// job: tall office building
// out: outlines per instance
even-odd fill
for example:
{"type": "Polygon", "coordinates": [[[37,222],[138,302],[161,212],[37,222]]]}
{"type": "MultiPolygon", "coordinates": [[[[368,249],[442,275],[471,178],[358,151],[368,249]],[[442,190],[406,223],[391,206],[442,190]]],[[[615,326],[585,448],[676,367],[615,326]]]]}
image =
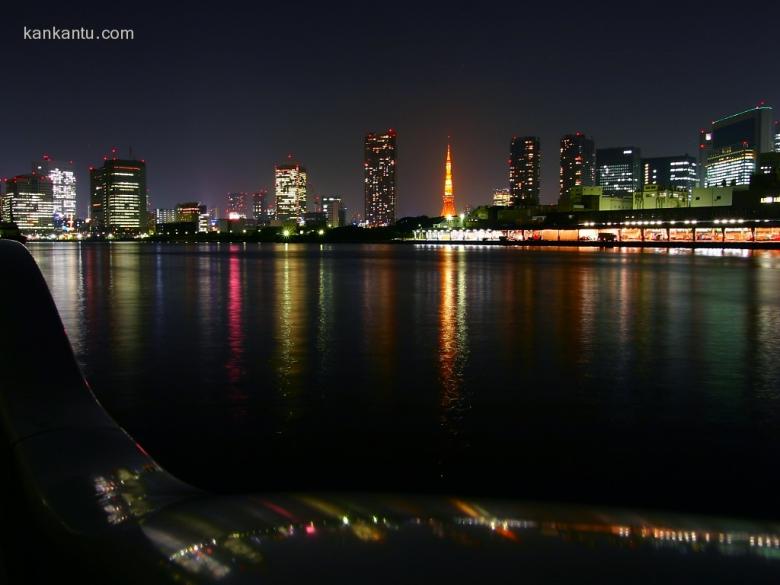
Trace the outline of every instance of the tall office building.
{"type": "Polygon", "coordinates": [[[95,229],[101,231],[138,233],[148,228],[147,208],[146,165],[144,161],[128,159],[106,158],[101,168],[90,167],[90,215],[95,229]]]}
{"type": "Polygon", "coordinates": [[[596,174],[597,186],[602,186],[604,195],[617,197],[628,196],[641,189],[641,159],[640,148],[629,146],[600,149],[596,150],[597,170],[596,174]]]}
{"type": "Polygon", "coordinates": [[[749,148],[735,148],[728,147],[714,151],[708,158],[705,187],[711,187],[749,185],[751,176],[756,172],[756,163],[757,155],[755,149],[749,148]]]}
{"type": "Polygon", "coordinates": [[[42,161],[33,163],[33,172],[43,175],[48,176],[52,184],[54,227],[71,227],[75,221],[77,214],[76,177],[72,161],[56,161],[47,155],[43,155],[42,161]]]}
{"type": "Polygon", "coordinates": [[[509,189],[503,188],[501,189],[495,189],[493,195],[493,206],[498,206],[507,207],[512,205],[510,193],[509,189]]]}
{"type": "Polygon", "coordinates": [[[457,215],[455,205],[453,185],[451,151],[450,146],[448,143],[445,164],[445,179],[441,215],[446,218],[450,218],[457,215]]]}
{"type": "Polygon", "coordinates": [[[646,158],[642,160],[642,176],[644,186],[657,185],[660,189],[691,193],[693,188],[698,186],[697,162],[694,157],[685,154],[678,156],[646,158]]]}
{"type": "Polygon", "coordinates": [[[244,192],[232,192],[227,194],[227,204],[226,211],[229,219],[244,219],[251,216],[252,210],[251,211],[250,196],[244,192]]]}
{"type": "Polygon", "coordinates": [[[510,145],[509,178],[510,197],[514,206],[529,207],[539,205],[540,183],[540,139],[535,136],[513,137],[510,145]]]}
{"type": "Polygon", "coordinates": [[[697,168],[698,182],[698,187],[706,187],[706,175],[708,158],[712,152],[712,140],[713,136],[711,130],[701,129],[699,132],[699,139],[698,162],[697,168]]]}
{"type": "Polygon", "coordinates": [[[173,223],[177,221],[177,210],[173,208],[157,208],[155,211],[155,224],[168,224],[173,223]]]}
{"type": "Polygon", "coordinates": [[[772,152],[760,154],[758,158],[756,175],[771,175],[775,177],[780,177],[780,152],[772,152]]]}
{"type": "Polygon", "coordinates": [[[251,194],[251,203],[252,207],[251,214],[252,219],[261,223],[265,223],[268,218],[267,209],[268,211],[267,200],[267,190],[262,189],[259,191],[251,194]]]}
{"type": "Polygon", "coordinates": [[[596,182],[596,159],[595,142],[580,132],[576,133],[564,135],[560,142],[560,177],[559,184],[561,197],[569,196],[571,188],[577,186],[594,186],[596,182]]]}
{"type": "Polygon", "coordinates": [[[297,163],[292,161],[292,156],[288,157],[289,163],[276,166],[275,171],[276,218],[283,221],[288,220],[302,221],[307,209],[307,173],[304,167],[297,163]]]}
{"type": "Polygon", "coordinates": [[[191,202],[185,202],[177,204],[175,211],[175,217],[177,222],[182,222],[197,223],[201,215],[207,214],[207,210],[206,205],[202,205],[196,201],[191,202]]]}
{"type": "Polygon", "coordinates": [[[397,197],[396,176],[397,136],[394,130],[390,129],[384,134],[369,133],[364,140],[364,219],[368,227],[375,227],[392,225],[395,221],[397,197]]]}
{"type": "Polygon", "coordinates": [[[44,174],[32,173],[14,177],[5,181],[5,193],[2,198],[2,216],[4,221],[15,222],[22,233],[36,233],[49,232],[54,229],[53,218],[54,203],[51,178],[44,174]]]}
{"type": "Polygon", "coordinates": [[[774,151],[774,130],[771,107],[762,105],[717,120],[712,123],[712,149],[706,164],[706,186],[736,185],[749,185],[751,175],[755,172],[755,165],[759,154],[774,151]]]}
{"type": "Polygon", "coordinates": [[[780,121],[775,121],[774,134],[774,152],[780,152],[780,121]]]}
{"type": "Polygon", "coordinates": [[[326,220],[326,225],[331,228],[338,227],[342,227],[346,225],[346,210],[340,197],[328,196],[321,199],[321,212],[325,214],[326,220]]]}

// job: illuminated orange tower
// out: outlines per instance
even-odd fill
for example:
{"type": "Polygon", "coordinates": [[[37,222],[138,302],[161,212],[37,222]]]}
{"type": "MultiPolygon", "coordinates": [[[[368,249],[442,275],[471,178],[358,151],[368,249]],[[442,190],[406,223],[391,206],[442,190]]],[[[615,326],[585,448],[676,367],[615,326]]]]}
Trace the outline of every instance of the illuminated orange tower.
{"type": "Polygon", "coordinates": [[[441,215],[447,218],[456,216],[456,212],[454,199],[452,175],[452,164],[451,157],[450,146],[448,143],[445,169],[446,169],[442,211],[441,215]]]}

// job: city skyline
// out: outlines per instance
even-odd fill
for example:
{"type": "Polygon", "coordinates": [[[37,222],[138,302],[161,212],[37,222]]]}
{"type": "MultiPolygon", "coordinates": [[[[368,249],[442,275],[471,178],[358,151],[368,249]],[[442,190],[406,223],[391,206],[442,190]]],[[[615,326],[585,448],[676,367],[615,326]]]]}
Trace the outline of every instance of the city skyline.
{"type": "MultiPolygon", "coordinates": [[[[650,53],[635,41],[644,34],[658,34],[660,14],[637,19],[636,26],[606,30],[602,22],[610,7],[597,5],[562,21],[558,12],[541,8],[485,10],[421,8],[410,19],[403,8],[392,14],[380,13],[378,8],[314,7],[300,18],[300,34],[296,44],[277,43],[285,34],[276,24],[281,8],[219,16],[193,11],[175,17],[176,27],[169,26],[168,9],[159,9],[154,18],[82,11],[64,7],[46,12],[46,20],[58,24],[134,27],[135,40],[98,46],[76,42],[26,41],[11,34],[0,65],[11,78],[24,78],[0,116],[7,139],[0,147],[0,177],[23,173],[44,151],[57,159],[75,161],[80,185],[87,185],[86,168],[114,145],[125,155],[130,146],[150,162],[149,185],[152,207],[170,207],[179,201],[201,200],[213,206],[227,191],[273,190],[273,165],[288,152],[294,152],[309,170],[311,194],[340,193],[351,211],[362,209],[361,140],[371,130],[393,127],[401,138],[398,217],[438,211],[441,185],[440,144],[450,134],[458,160],[458,200],[463,205],[486,201],[493,189],[505,186],[507,144],[512,135],[538,135],[542,146],[541,203],[554,203],[558,195],[558,163],[551,149],[564,134],[582,131],[603,147],[637,143],[646,158],[696,152],[696,131],[713,119],[760,102],[780,104],[780,92],[768,73],[774,64],[772,39],[751,16],[738,14],[727,22],[709,11],[690,8],[675,13],[680,27],[707,31],[707,43],[728,37],[729,31],[749,26],[755,32],[743,39],[744,49],[755,56],[746,64],[736,54],[696,61],[696,77],[708,82],[692,82],[688,57],[701,52],[699,35],[681,35],[666,49],[650,53]],[[567,39],[588,30],[590,59],[610,65],[606,73],[588,68],[570,69],[567,39]],[[512,51],[519,22],[537,50],[528,54],[512,51]],[[45,77],[28,75],[53,55],[70,66],[53,68],[45,77]],[[192,60],[207,33],[215,50],[192,60]],[[739,83],[727,83],[721,72],[739,70],[739,83]],[[109,66],[123,72],[116,78],[98,74],[109,66]],[[642,75],[624,65],[642,62],[642,75]],[[294,89],[303,79],[305,91],[294,89]]],[[[14,8],[8,19],[9,30],[41,22],[36,13],[14,8]]],[[[80,214],[84,214],[84,197],[80,192],[80,214]]]]}
{"type": "MultiPolygon", "coordinates": [[[[778,136],[771,106],[762,102],[754,107],[713,120],[710,127],[699,130],[699,167],[694,156],[687,155],[644,158],[638,146],[595,148],[595,141],[578,132],[561,136],[557,160],[559,165],[559,199],[569,192],[563,187],[575,178],[563,178],[572,171],[573,151],[569,152],[571,140],[586,143],[597,164],[592,171],[597,186],[603,186],[606,196],[627,196],[644,186],[657,185],[666,188],[676,185],[689,193],[694,186],[716,186],[728,184],[747,185],[760,152],[777,152],[778,136]],[[720,158],[735,166],[732,176],[722,174],[720,158]],[[737,155],[745,148],[749,157],[749,165],[737,155]],[[739,150],[732,154],[732,147],[720,143],[726,140],[739,150]]],[[[390,128],[386,134],[368,133],[364,139],[364,225],[371,227],[394,224],[397,193],[395,169],[397,157],[397,132],[390,128]],[[383,180],[387,183],[381,190],[373,177],[376,172],[383,176],[385,166],[390,174],[383,180]],[[370,213],[380,214],[371,221],[370,213]]],[[[539,205],[539,177],[540,141],[537,136],[513,136],[508,161],[508,188],[511,204],[522,207],[539,205]]],[[[317,207],[319,199],[327,195],[310,193],[307,170],[289,153],[286,163],[274,165],[275,182],[274,219],[295,219],[302,223],[306,212],[317,207]],[[279,202],[286,201],[284,173],[300,171],[301,195],[294,194],[288,205],[279,202]]],[[[453,202],[450,154],[451,136],[447,138],[444,205],[440,214],[450,218],[464,209],[491,204],[491,197],[461,204],[460,208],[453,202]]],[[[143,191],[137,210],[147,209],[151,215],[171,209],[150,204],[146,184],[145,159],[135,158],[131,147],[128,158],[121,158],[115,146],[103,159],[103,166],[119,163],[137,163],[144,168],[143,191]]],[[[32,162],[32,174],[41,174],[53,164],[48,179],[56,184],[60,181],[59,163],[53,163],[50,155],[43,154],[43,163],[32,162]]],[[[82,217],[95,219],[96,200],[94,175],[101,170],[90,165],[88,212],[82,217]]],[[[71,169],[67,197],[74,197],[73,161],[68,161],[63,168],[71,169]]],[[[203,207],[222,209],[223,195],[203,202],[203,207]]],[[[20,174],[1,179],[8,188],[29,175],[20,174]]],[[[227,195],[227,212],[233,211],[232,196],[247,197],[247,193],[231,191],[227,195]]],[[[256,200],[262,192],[260,207],[265,208],[265,188],[251,194],[256,200]]],[[[58,204],[56,195],[52,207],[56,225],[58,204]]],[[[436,216],[435,212],[423,212],[416,215],[436,216]]],[[[339,208],[344,210],[343,197],[339,197],[339,208]]],[[[97,204],[98,225],[102,225],[97,204]]],[[[5,214],[11,218],[10,209],[5,214]]]]}

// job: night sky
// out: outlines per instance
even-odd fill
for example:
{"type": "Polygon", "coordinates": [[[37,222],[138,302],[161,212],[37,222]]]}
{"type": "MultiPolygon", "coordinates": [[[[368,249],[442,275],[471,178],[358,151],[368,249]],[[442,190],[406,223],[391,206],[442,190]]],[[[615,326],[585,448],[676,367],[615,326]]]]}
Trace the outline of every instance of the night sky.
{"type": "Polygon", "coordinates": [[[550,8],[530,9],[517,2],[512,8],[480,3],[470,10],[451,5],[406,5],[379,1],[331,6],[328,2],[243,10],[213,3],[211,12],[127,3],[103,3],[102,8],[75,8],[66,2],[51,10],[37,4],[25,14],[4,14],[1,65],[4,80],[0,112],[0,177],[29,172],[30,162],[45,153],[75,162],[79,171],[79,211],[86,211],[89,165],[98,164],[113,145],[146,160],[152,207],[172,207],[177,201],[198,200],[222,208],[227,191],[273,190],[273,167],[291,152],[308,169],[311,194],[342,195],[351,211],[362,212],[362,142],[365,132],[394,128],[398,133],[398,216],[439,213],[447,136],[452,135],[456,205],[488,203],[493,189],[506,186],[509,143],[512,135],[541,135],[543,203],[558,200],[558,140],[564,132],[582,131],[595,138],[597,147],[637,145],[647,157],[696,152],[697,131],[712,119],[756,105],[761,100],[780,108],[780,41],[777,4],[732,6],[728,14],[706,3],[686,4],[578,2],[575,8],[559,3],[542,3],[550,8]],[[32,41],[23,39],[23,27],[134,28],[134,41],[32,41]]]}

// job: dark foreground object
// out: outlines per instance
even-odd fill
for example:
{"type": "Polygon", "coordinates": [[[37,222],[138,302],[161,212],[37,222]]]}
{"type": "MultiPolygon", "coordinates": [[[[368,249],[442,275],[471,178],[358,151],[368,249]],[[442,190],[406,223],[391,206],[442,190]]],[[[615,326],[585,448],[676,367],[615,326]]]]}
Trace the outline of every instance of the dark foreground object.
{"type": "Polygon", "coordinates": [[[186,485],[163,470],[101,409],[80,373],[45,282],[23,245],[0,242],[2,333],[0,337],[0,412],[3,433],[2,554],[10,582],[95,582],[106,583],[203,582],[300,583],[309,578],[321,582],[421,583],[426,582],[469,583],[497,576],[501,581],[631,583],[775,583],[780,575],[780,527],[770,524],[633,512],[450,498],[414,498],[361,494],[261,494],[218,498],[186,485]]]}

